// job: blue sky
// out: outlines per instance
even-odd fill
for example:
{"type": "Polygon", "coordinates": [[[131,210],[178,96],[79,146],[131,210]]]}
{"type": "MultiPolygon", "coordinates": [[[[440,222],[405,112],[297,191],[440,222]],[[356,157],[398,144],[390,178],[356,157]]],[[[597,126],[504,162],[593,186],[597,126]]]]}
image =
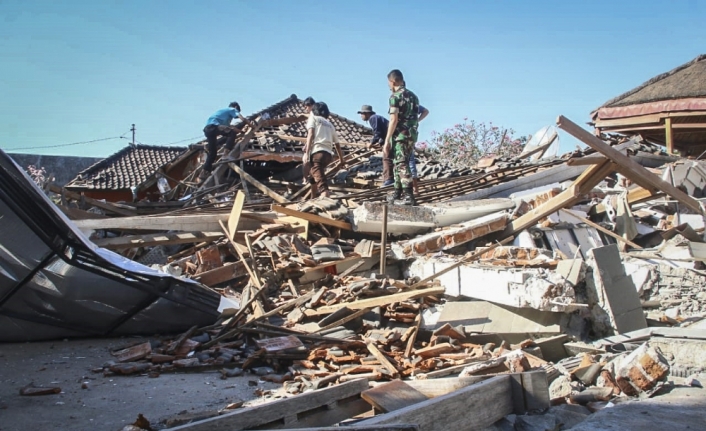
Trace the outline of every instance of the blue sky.
{"type": "MultiPolygon", "coordinates": [[[[355,120],[361,104],[372,104],[379,113],[386,112],[388,71],[397,67],[404,72],[408,85],[432,113],[420,128],[423,139],[466,118],[515,129],[517,135],[531,134],[561,114],[581,124],[589,120],[589,113],[607,100],[706,51],[706,1],[689,0],[669,2],[623,1],[379,1],[360,2],[296,0],[242,1],[159,1],[105,0],[89,1],[0,0],[0,148],[29,153],[107,156],[129,143],[125,138],[80,145],[40,149],[29,149],[120,136],[135,122],[139,143],[158,145],[199,137],[208,115],[236,99],[246,113],[254,112],[294,94],[326,101],[332,111],[355,120]]],[[[562,152],[571,150],[578,142],[562,135],[562,152]]]]}

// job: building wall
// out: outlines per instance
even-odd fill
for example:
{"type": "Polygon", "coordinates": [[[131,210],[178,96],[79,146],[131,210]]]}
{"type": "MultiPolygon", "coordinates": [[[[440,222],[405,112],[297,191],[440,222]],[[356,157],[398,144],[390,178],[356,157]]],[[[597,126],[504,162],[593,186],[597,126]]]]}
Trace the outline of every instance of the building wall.
{"type": "Polygon", "coordinates": [[[56,184],[62,186],[75,178],[77,174],[103,158],[88,157],[68,156],[40,155],[36,154],[9,154],[20,167],[26,170],[29,165],[33,165],[38,168],[44,167],[48,175],[53,175],[56,179],[56,184]]]}

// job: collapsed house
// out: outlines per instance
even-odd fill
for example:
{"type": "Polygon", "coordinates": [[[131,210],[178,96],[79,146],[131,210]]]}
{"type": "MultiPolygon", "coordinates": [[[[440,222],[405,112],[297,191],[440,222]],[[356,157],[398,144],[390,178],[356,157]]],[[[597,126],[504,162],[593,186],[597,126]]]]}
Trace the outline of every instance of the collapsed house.
{"type": "MultiPolygon", "coordinates": [[[[149,148],[132,148],[86,171],[66,188],[54,188],[56,205],[8,163],[3,164],[3,201],[9,206],[25,200],[9,192],[20,185],[32,196],[32,209],[16,216],[36,231],[39,225],[53,226],[57,236],[45,238],[41,265],[29,268],[21,279],[32,280],[55,260],[80,265],[65,243],[101,256],[90,267],[121,273],[108,278],[139,290],[138,281],[151,285],[151,294],[181,307],[161,311],[159,320],[178,320],[181,326],[161,329],[182,334],[113,351],[116,360],[94,370],[107,376],[219,370],[224,379],[249,372],[264,380],[283,384],[281,390],[261,395],[276,400],[263,406],[223,411],[214,417],[182,425],[174,429],[326,427],[357,417],[356,429],[483,429],[513,413],[522,414],[565,403],[582,404],[597,412],[617,397],[651,396],[664,384],[682,356],[669,353],[669,337],[685,337],[703,343],[702,319],[706,310],[704,209],[699,201],[706,179],[706,162],[676,157],[645,136],[596,137],[562,116],[556,124],[589,147],[558,157],[541,157],[553,138],[513,159],[489,159],[460,171],[425,159],[420,164],[421,184],[416,208],[384,205],[385,189],[380,189],[380,155],[366,148],[367,128],[332,114],[343,141],[347,169],[332,166],[327,174],[338,197],[308,200],[310,189],[299,177],[305,118],[303,104],[294,96],[249,117],[257,124],[244,130],[230,154],[222,154],[211,177],[198,184],[200,144],[150,165],[153,170],[112,183],[102,180],[140,165],[123,163],[149,148]],[[209,306],[181,301],[193,297],[192,292],[207,292],[209,306]],[[47,220],[33,221],[30,213],[46,214],[47,220]]],[[[60,292],[91,295],[96,287],[80,275],[60,292]]],[[[6,292],[23,290],[39,296],[46,288],[7,283],[6,292]]],[[[694,363],[681,369],[683,375],[704,370],[694,363]]],[[[72,311],[56,306],[50,311],[57,319],[72,311]]],[[[119,291],[101,290],[107,299],[118,301],[119,291]]],[[[34,338],[21,328],[10,339],[34,338]]],[[[17,312],[1,304],[0,313],[7,317],[17,312]]],[[[148,322],[134,332],[157,331],[148,322]]],[[[33,311],[45,318],[49,311],[36,306],[33,311]]],[[[148,310],[147,298],[132,303],[148,310]]]]}

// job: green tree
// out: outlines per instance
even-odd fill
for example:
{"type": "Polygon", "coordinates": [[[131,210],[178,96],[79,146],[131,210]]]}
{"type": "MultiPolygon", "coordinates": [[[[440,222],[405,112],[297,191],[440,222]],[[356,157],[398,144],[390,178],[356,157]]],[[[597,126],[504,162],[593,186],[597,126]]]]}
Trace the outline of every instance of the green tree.
{"type": "Polygon", "coordinates": [[[418,144],[417,148],[435,158],[442,163],[461,168],[474,166],[482,157],[515,157],[519,155],[528,139],[524,136],[518,138],[514,137],[514,130],[494,126],[492,122],[486,124],[464,118],[463,122],[456,124],[442,132],[432,132],[431,139],[427,142],[422,142],[418,144]]]}

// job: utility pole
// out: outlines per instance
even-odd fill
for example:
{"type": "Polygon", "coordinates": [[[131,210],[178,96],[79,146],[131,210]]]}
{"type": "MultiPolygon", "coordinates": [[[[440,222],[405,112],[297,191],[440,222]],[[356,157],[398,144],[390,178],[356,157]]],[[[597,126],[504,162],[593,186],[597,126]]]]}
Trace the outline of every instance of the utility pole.
{"type": "Polygon", "coordinates": [[[132,134],[132,142],[131,144],[134,148],[135,144],[135,133],[136,131],[135,124],[132,124],[131,130],[132,134]]]}

